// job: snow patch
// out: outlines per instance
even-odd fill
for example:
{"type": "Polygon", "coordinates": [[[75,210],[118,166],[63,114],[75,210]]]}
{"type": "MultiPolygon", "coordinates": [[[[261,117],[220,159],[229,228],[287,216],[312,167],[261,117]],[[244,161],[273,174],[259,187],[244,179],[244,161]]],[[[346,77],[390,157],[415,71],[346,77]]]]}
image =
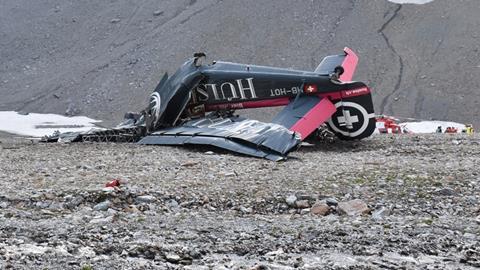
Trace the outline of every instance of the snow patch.
{"type": "Polygon", "coordinates": [[[403,128],[413,133],[435,133],[437,129],[438,125],[442,127],[442,131],[445,132],[446,127],[452,127],[457,128],[459,133],[460,132],[467,127],[463,124],[454,122],[438,121],[423,121],[419,122],[406,122],[398,124],[403,128]]]}
{"type": "Polygon", "coordinates": [[[46,114],[32,113],[25,115],[12,111],[0,111],[0,131],[21,135],[35,137],[41,137],[52,134],[56,131],[62,132],[84,132],[96,127],[95,123],[101,122],[101,121],[82,116],[68,117],[55,114],[46,114]]]}
{"type": "Polygon", "coordinates": [[[432,0],[387,0],[389,1],[398,4],[424,4],[429,3],[434,1],[432,0]]]}

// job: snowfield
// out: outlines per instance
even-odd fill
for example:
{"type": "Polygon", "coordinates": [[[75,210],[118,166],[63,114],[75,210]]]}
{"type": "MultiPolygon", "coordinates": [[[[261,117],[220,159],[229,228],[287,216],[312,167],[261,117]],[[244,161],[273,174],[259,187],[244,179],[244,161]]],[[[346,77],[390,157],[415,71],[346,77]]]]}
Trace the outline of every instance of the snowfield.
{"type": "Polygon", "coordinates": [[[399,125],[404,129],[408,130],[409,132],[416,133],[435,133],[437,128],[437,127],[441,126],[442,128],[442,132],[445,132],[446,128],[449,127],[453,127],[457,129],[459,133],[464,129],[467,127],[463,124],[458,123],[454,122],[440,121],[422,121],[420,122],[408,122],[400,123],[399,125]]]}
{"type": "Polygon", "coordinates": [[[63,132],[72,132],[87,131],[97,126],[94,124],[102,121],[82,116],[68,117],[55,114],[48,114],[30,113],[26,115],[20,114],[18,112],[10,111],[0,111],[0,131],[26,136],[37,137],[41,137],[52,134],[56,131],[63,132]]]}

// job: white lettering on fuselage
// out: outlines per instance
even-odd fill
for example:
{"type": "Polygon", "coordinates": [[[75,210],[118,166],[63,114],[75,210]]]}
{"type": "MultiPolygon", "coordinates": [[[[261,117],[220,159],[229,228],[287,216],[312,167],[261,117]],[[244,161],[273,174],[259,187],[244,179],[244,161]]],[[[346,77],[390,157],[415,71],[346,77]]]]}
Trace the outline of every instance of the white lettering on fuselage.
{"type": "Polygon", "coordinates": [[[295,95],[301,92],[302,92],[301,87],[294,86],[289,89],[285,88],[282,88],[270,89],[270,96],[273,97],[291,95],[295,95]]]}
{"type": "Polygon", "coordinates": [[[235,80],[236,84],[228,82],[221,83],[219,87],[215,84],[202,84],[197,87],[198,100],[204,102],[210,100],[212,93],[214,101],[225,101],[242,100],[253,99],[258,98],[254,87],[253,78],[247,78],[245,79],[239,79],[235,80]],[[246,80],[246,83],[242,82],[246,80]]]}

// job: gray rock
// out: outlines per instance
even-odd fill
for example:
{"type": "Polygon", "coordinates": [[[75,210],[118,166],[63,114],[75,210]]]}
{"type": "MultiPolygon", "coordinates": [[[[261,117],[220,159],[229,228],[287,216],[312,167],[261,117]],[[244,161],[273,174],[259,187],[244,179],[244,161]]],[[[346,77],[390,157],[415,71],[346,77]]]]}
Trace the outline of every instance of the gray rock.
{"type": "Polygon", "coordinates": [[[372,213],[372,218],[376,220],[380,220],[389,215],[390,214],[390,210],[384,207],[381,208],[377,210],[372,213]]]}
{"type": "Polygon", "coordinates": [[[455,196],[457,194],[456,191],[451,188],[443,188],[441,189],[436,189],[433,193],[433,194],[443,196],[455,196]]]}
{"type": "Polygon", "coordinates": [[[297,197],[294,195],[289,195],[285,200],[285,201],[288,206],[293,207],[295,206],[295,201],[296,203],[297,197]]]}
{"type": "Polygon", "coordinates": [[[96,211],[107,211],[110,207],[111,206],[111,202],[108,200],[105,201],[100,203],[99,203],[92,208],[96,211]]]}
{"type": "Polygon", "coordinates": [[[351,216],[365,214],[369,213],[370,211],[367,204],[361,200],[359,199],[356,199],[348,201],[339,203],[337,208],[339,213],[342,214],[351,216]]]}
{"type": "Polygon", "coordinates": [[[336,206],[338,205],[338,201],[334,198],[327,198],[326,200],[326,204],[330,206],[336,206]]]}
{"type": "Polygon", "coordinates": [[[91,222],[88,223],[93,224],[107,224],[112,222],[114,218],[114,216],[108,216],[104,218],[95,218],[89,221],[91,222]]]}
{"type": "Polygon", "coordinates": [[[117,23],[121,21],[119,18],[115,18],[110,21],[112,23],[117,23]]]}
{"type": "Polygon", "coordinates": [[[77,196],[72,198],[69,194],[69,198],[65,197],[67,199],[67,203],[65,205],[66,208],[71,209],[72,209],[80,205],[84,200],[85,199],[81,196],[77,196]]]}
{"type": "Polygon", "coordinates": [[[239,210],[243,213],[245,214],[249,214],[252,213],[252,209],[251,208],[247,208],[243,206],[241,206],[239,210]]]}
{"type": "Polygon", "coordinates": [[[170,208],[178,208],[179,206],[179,204],[176,200],[172,199],[168,201],[167,204],[170,208]]]}
{"type": "Polygon", "coordinates": [[[136,201],[142,203],[151,203],[155,201],[156,199],[156,197],[149,195],[144,195],[136,197],[136,201]]]}
{"type": "Polygon", "coordinates": [[[155,16],[159,16],[163,14],[165,12],[161,10],[157,10],[155,11],[154,11],[153,15],[155,16]]]}
{"type": "Polygon", "coordinates": [[[299,200],[295,202],[295,207],[301,209],[309,208],[310,206],[309,201],[307,200],[299,200]]]}
{"type": "Polygon", "coordinates": [[[168,254],[166,254],[166,259],[168,262],[176,264],[180,262],[181,258],[179,255],[170,253],[168,254]]]}

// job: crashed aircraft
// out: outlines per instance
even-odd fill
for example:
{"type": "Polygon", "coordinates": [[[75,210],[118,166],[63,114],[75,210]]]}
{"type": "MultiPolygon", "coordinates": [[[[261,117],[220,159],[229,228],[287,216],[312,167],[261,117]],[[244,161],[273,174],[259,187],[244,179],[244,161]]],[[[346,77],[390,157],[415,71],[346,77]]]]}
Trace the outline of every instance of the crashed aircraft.
{"type": "Polygon", "coordinates": [[[127,141],[150,145],[210,145],[243,154],[275,160],[284,159],[289,152],[299,147],[300,143],[312,134],[324,123],[338,138],[346,140],[356,140],[370,136],[375,128],[375,120],[370,89],[364,83],[351,81],[359,59],[351,49],[345,48],[343,54],[327,56],[313,72],[217,61],[210,64],[205,64],[205,54],[199,52],[187,61],[170,77],[166,73],[150,97],[148,107],[140,113],[127,113],[125,122],[113,129],[103,130],[95,130],[85,133],[68,133],[47,137],[44,141],[127,141]],[[233,115],[236,109],[260,108],[273,106],[285,106],[269,124],[233,115]]]}

